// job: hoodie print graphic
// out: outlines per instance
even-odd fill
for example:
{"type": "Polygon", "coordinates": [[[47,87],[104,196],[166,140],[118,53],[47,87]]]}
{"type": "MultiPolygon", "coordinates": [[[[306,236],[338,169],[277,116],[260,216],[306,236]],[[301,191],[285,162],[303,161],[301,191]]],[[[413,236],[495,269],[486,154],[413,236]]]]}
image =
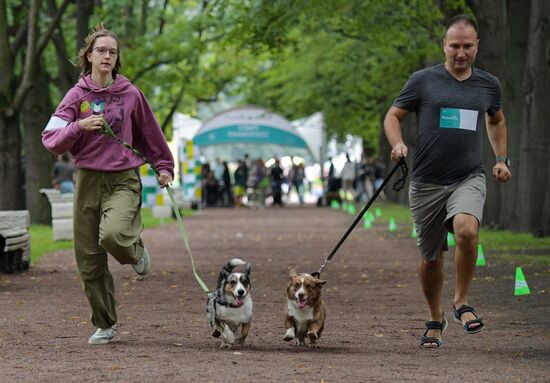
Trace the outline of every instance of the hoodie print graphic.
{"type": "Polygon", "coordinates": [[[122,132],[124,124],[124,114],[125,110],[124,106],[125,102],[125,98],[124,95],[108,95],[99,100],[98,100],[103,107],[102,112],[93,114],[99,114],[103,113],[105,119],[112,129],[114,133],[118,135],[122,132]]]}

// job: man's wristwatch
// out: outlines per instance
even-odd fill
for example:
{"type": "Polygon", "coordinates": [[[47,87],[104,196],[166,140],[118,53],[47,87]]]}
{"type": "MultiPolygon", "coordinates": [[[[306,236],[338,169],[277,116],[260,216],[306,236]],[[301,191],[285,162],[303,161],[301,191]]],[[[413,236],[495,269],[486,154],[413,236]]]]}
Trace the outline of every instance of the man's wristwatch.
{"type": "Polygon", "coordinates": [[[510,165],[510,158],[502,156],[496,156],[496,162],[503,162],[509,169],[510,165]]]}

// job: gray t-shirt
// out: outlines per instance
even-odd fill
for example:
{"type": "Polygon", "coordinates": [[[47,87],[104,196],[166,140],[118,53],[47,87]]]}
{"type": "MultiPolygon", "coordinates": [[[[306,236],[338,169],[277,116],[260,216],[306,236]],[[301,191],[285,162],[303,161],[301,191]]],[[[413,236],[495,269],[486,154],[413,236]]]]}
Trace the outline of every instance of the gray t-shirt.
{"type": "Polygon", "coordinates": [[[483,173],[482,153],[483,143],[483,131],[485,127],[485,112],[492,116],[501,109],[501,86],[498,78],[484,71],[474,68],[470,78],[463,81],[456,80],[446,69],[442,63],[413,73],[392,106],[416,112],[417,119],[417,145],[414,157],[414,166],[411,180],[444,185],[449,185],[460,181],[472,174],[483,173]]]}

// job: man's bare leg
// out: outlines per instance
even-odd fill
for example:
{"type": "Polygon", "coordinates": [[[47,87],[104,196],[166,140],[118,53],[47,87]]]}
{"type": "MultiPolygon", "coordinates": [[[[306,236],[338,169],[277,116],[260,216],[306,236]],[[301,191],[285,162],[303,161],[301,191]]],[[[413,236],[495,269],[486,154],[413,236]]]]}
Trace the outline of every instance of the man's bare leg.
{"type": "MultiPolygon", "coordinates": [[[[457,309],[463,305],[468,303],[468,293],[471,282],[473,278],[476,266],[478,241],[478,230],[479,224],[477,220],[474,216],[467,214],[457,214],[453,220],[453,227],[455,234],[456,243],[455,254],[455,287],[454,304],[457,309]]],[[[474,314],[466,311],[461,317],[462,323],[477,318],[474,314]]],[[[472,323],[468,328],[474,328],[481,325],[478,323],[472,323]]]]}
{"type": "MultiPolygon", "coordinates": [[[[441,294],[443,282],[443,254],[442,252],[436,261],[426,261],[420,258],[419,267],[419,272],[423,291],[429,307],[431,321],[441,321],[443,312],[441,306],[441,294]]],[[[441,338],[441,330],[433,329],[427,332],[426,336],[431,337],[441,338]]],[[[437,347],[437,343],[427,343],[423,345],[429,347],[437,347]]]]}

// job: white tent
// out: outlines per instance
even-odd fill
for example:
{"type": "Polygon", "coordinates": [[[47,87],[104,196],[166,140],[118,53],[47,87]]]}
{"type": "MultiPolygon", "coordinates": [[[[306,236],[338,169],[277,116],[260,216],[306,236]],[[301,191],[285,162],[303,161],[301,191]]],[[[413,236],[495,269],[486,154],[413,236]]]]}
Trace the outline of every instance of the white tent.
{"type": "Polygon", "coordinates": [[[315,156],[307,142],[287,119],[264,108],[252,105],[248,105],[229,109],[216,115],[203,123],[200,128],[193,137],[193,142],[201,148],[201,152],[207,157],[213,157],[231,159],[241,158],[247,152],[251,158],[267,158],[275,156],[280,157],[284,155],[295,155],[310,158],[315,161],[315,156]]]}
{"type": "Polygon", "coordinates": [[[312,154],[315,162],[321,163],[326,159],[324,153],[326,150],[326,133],[324,123],[323,115],[320,111],[310,116],[297,120],[292,121],[293,126],[306,142],[310,151],[312,154]]]}

